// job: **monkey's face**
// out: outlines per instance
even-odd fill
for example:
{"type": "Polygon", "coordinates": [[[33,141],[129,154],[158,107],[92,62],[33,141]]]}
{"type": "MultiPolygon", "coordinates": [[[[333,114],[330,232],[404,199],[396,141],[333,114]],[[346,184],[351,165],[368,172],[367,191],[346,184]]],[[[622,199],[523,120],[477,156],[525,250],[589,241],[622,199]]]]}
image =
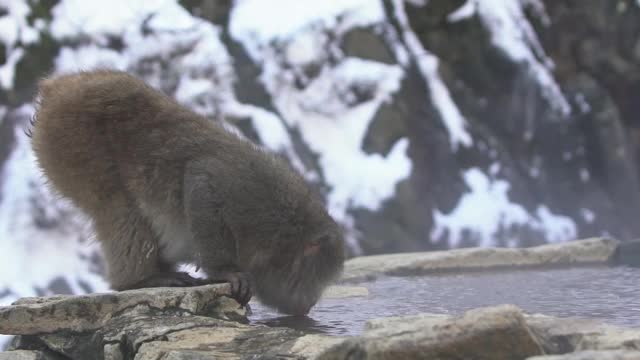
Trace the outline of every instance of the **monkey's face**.
{"type": "Polygon", "coordinates": [[[279,242],[283,244],[288,243],[290,246],[277,249],[268,260],[268,265],[253,273],[256,280],[256,293],[262,302],[277,309],[282,312],[295,315],[306,315],[317,302],[325,288],[340,275],[343,267],[344,257],[344,242],[338,226],[332,220],[317,231],[311,231],[307,234],[297,234],[305,237],[296,241],[279,242]]]}

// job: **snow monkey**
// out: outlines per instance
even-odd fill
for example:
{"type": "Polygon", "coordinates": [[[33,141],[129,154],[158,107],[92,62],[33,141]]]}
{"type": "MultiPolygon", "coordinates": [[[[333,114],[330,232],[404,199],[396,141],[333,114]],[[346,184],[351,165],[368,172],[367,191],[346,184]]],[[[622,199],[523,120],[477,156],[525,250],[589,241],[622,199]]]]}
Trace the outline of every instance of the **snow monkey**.
{"type": "Polygon", "coordinates": [[[106,259],[110,284],[116,290],[168,286],[191,286],[214,282],[229,282],[235,299],[244,306],[254,293],[264,303],[288,314],[306,314],[319,298],[324,288],[341,273],[344,259],[344,240],[339,227],[327,212],[323,203],[301,176],[280,159],[197,114],[133,76],[120,71],[98,70],[47,78],[40,82],[32,132],[32,145],[40,166],[54,188],[91,217],[106,259]],[[175,267],[182,263],[192,263],[202,268],[208,276],[206,280],[194,278],[175,267]]]}

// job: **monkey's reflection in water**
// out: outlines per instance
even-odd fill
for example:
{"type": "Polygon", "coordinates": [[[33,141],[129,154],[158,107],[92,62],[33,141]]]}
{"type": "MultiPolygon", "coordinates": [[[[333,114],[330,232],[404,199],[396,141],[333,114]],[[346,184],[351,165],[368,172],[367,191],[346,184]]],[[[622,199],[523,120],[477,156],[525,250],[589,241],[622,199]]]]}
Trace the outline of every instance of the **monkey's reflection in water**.
{"type": "Polygon", "coordinates": [[[314,319],[308,315],[304,316],[287,315],[283,316],[267,319],[257,321],[256,324],[261,324],[273,327],[285,327],[302,331],[306,333],[333,334],[336,330],[336,328],[325,323],[314,319]]]}
{"type": "Polygon", "coordinates": [[[344,317],[346,309],[344,305],[336,305],[333,301],[321,300],[311,312],[303,316],[297,315],[288,315],[276,312],[270,309],[261,303],[253,301],[246,306],[247,312],[246,314],[250,324],[259,324],[274,327],[285,327],[301,331],[308,334],[319,334],[337,336],[344,335],[355,334],[350,323],[341,319],[341,313],[344,317]]]}

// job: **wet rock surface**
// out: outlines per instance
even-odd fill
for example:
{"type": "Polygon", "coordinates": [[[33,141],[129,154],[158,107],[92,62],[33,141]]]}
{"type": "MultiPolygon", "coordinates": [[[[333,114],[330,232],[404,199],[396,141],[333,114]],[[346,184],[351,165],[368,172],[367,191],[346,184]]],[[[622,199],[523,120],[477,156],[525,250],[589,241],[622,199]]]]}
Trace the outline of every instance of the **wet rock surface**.
{"type": "Polygon", "coordinates": [[[541,355],[565,354],[552,359],[580,359],[586,360],[613,359],[639,359],[638,342],[640,338],[640,329],[626,329],[603,325],[590,320],[564,319],[538,315],[527,315],[511,304],[493,307],[474,309],[460,316],[454,316],[427,314],[412,316],[371,320],[362,336],[350,338],[330,348],[318,358],[323,359],[436,359],[442,360],[455,359],[485,359],[489,360],[510,359],[547,359],[541,355]],[[609,357],[598,357],[601,353],[609,357]],[[577,350],[577,354],[567,354],[577,350]]]}
{"type": "Polygon", "coordinates": [[[365,332],[361,337],[347,340],[333,347],[319,358],[324,360],[349,358],[350,354],[359,354],[360,358],[435,359],[505,359],[510,358],[517,359],[544,353],[542,346],[528,327],[522,313],[512,306],[473,310],[458,318],[423,317],[405,320],[403,324],[392,322],[393,326],[387,326],[379,323],[365,332]]]}
{"type": "Polygon", "coordinates": [[[265,326],[247,324],[246,311],[236,302],[229,297],[230,291],[228,284],[187,288],[157,288],[78,296],[61,296],[22,299],[10,306],[0,308],[0,333],[20,335],[14,339],[8,352],[2,353],[0,359],[178,359],[243,358],[255,356],[305,356],[317,353],[341,339],[314,335],[311,342],[302,332],[286,328],[272,328],[265,326]]]}
{"type": "MultiPolygon", "coordinates": [[[[457,314],[441,314],[421,313],[416,315],[379,318],[389,304],[381,304],[377,312],[371,314],[363,332],[354,336],[330,336],[291,326],[295,319],[266,325],[253,323],[245,310],[229,297],[228,283],[190,288],[160,288],[75,296],[58,296],[21,299],[10,306],[0,307],[0,333],[16,335],[9,350],[0,354],[0,359],[56,360],[75,359],[151,360],[164,359],[365,359],[480,359],[619,360],[636,359],[640,354],[640,329],[617,327],[589,319],[561,318],[538,314],[530,315],[515,305],[480,307],[457,314]]],[[[560,245],[548,245],[533,249],[499,251],[495,249],[466,249],[434,254],[430,257],[407,254],[404,264],[399,255],[377,258],[375,262],[383,274],[405,267],[408,274],[417,272],[406,264],[423,269],[442,269],[447,262],[458,271],[480,266],[501,269],[506,265],[529,266],[537,264],[573,265],[587,263],[609,263],[619,243],[606,239],[589,239],[560,245]]],[[[374,300],[365,283],[359,286],[333,286],[328,289],[323,299],[344,310],[332,314],[337,319],[349,313],[345,302],[370,302],[374,300]]],[[[371,260],[355,258],[351,262],[371,260]]]]}
{"type": "Polygon", "coordinates": [[[607,263],[615,259],[616,251],[620,243],[616,240],[604,238],[594,238],[562,243],[545,245],[529,248],[472,248],[443,251],[366,256],[358,257],[348,260],[345,264],[345,270],[342,281],[355,281],[365,279],[371,279],[381,275],[400,275],[423,274],[447,272],[462,272],[471,270],[505,268],[516,268],[582,265],[607,263]]]}
{"type": "Polygon", "coordinates": [[[104,293],[75,296],[70,295],[19,299],[10,306],[0,308],[0,333],[28,335],[49,332],[63,331],[80,332],[96,330],[123,315],[132,316],[143,316],[147,315],[160,316],[167,314],[176,315],[206,315],[226,320],[237,319],[244,316],[244,312],[236,302],[230,299],[230,287],[226,284],[189,288],[157,288],[125,291],[116,293],[104,293]]]}
{"type": "Polygon", "coordinates": [[[640,353],[636,351],[614,350],[606,351],[581,351],[573,353],[560,355],[537,356],[526,359],[529,360],[636,360],[640,359],[640,353]]]}
{"type": "Polygon", "coordinates": [[[47,360],[52,358],[48,357],[43,353],[39,351],[19,350],[15,350],[17,351],[0,352],[0,360],[47,360]]]}

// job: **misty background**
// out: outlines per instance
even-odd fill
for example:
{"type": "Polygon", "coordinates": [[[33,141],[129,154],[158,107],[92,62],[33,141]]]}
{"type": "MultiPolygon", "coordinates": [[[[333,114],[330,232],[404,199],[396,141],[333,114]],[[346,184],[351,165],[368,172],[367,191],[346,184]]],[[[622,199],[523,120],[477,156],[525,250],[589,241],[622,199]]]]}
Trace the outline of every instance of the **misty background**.
{"type": "Polygon", "coordinates": [[[237,0],[113,0],[102,2],[74,0],[0,0],[0,177],[0,305],[24,296],[107,291],[97,244],[92,239],[91,224],[72,206],[47,189],[24,131],[34,111],[36,81],[47,74],[108,67],[132,72],[197,112],[282,155],[323,194],[330,212],[345,227],[351,255],[442,249],[471,246],[526,246],[603,235],[627,241],[640,235],[639,147],[640,143],[640,0],[237,0]]]}

